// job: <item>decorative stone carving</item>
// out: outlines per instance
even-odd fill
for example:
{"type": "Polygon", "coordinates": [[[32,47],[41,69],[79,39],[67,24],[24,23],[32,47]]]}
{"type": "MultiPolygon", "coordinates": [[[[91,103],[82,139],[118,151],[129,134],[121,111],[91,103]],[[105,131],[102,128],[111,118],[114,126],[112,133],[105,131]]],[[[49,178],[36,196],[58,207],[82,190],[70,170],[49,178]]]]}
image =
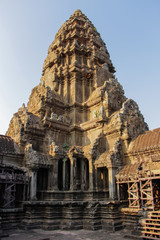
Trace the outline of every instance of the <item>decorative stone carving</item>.
{"type": "Polygon", "coordinates": [[[111,157],[111,161],[113,166],[118,166],[116,167],[121,166],[122,166],[122,149],[121,140],[119,139],[115,141],[112,152],[111,157]]]}
{"type": "Polygon", "coordinates": [[[41,165],[50,165],[50,161],[49,158],[48,160],[46,156],[34,150],[33,149],[32,144],[27,144],[25,148],[25,157],[26,165],[33,168],[38,167],[41,165]]]}
{"type": "Polygon", "coordinates": [[[109,69],[107,63],[104,63],[102,66],[102,68],[108,71],[109,71],[109,69]]]}
{"type": "Polygon", "coordinates": [[[57,146],[55,142],[56,141],[52,141],[50,145],[50,149],[49,152],[52,156],[54,154],[52,153],[57,153],[59,150],[58,144],[57,146]]]}
{"type": "Polygon", "coordinates": [[[99,113],[100,117],[102,117],[104,120],[106,118],[106,114],[104,106],[101,106],[99,113]]]}
{"type": "Polygon", "coordinates": [[[60,115],[59,115],[57,120],[61,122],[64,122],[64,117],[60,115]]]}
{"type": "Polygon", "coordinates": [[[95,109],[93,112],[93,116],[92,114],[93,118],[97,118],[97,111],[95,109]]]}
{"type": "Polygon", "coordinates": [[[45,87],[45,81],[43,79],[42,84],[42,86],[45,87]]]}
{"type": "Polygon", "coordinates": [[[51,115],[51,120],[57,120],[58,118],[57,114],[56,114],[52,112],[51,115]]]}
{"type": "Polygon", "coordinates": [[[69,124],[70,125],[72,121],[69,116],[66,116],[65,120],[67,124],[69,124]]]}

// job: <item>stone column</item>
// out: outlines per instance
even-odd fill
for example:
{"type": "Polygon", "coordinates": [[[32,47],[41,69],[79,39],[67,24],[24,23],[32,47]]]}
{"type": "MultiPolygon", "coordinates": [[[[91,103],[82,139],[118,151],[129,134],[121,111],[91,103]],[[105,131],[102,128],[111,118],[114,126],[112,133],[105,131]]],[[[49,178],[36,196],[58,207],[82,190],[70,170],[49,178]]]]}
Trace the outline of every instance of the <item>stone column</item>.
{"type": "Polygon", "coordinates": [[[95,169],[95,188],[97,192],[98,189],[98,179],[97,166],[95,169]]]}
{"type": "Polygon", "coordinates": [[[77,159],[75,158],[73,158],[73,190],[76,190],[77,188],[76,183],[77,173],[76,175],[77,171],[77,159]]]}
{"type": "Polygon", "coordinates": [[[120,201],[120,186],[118,182],[117,184],[117,189],[118,201],[120,201]]]}
{"type": "MultiPolygon", "coordinates": [[[[83,76],[82,81],[82,102],[85,102],[86,98],[85,100],[85,90],[86,86],[85,85],[86,80],[83,76]]],[[[86,110],[87,109],[83,108],[82,115],[82,121],[85,122],[86,120],[86,110]]]]}
{"type": "Polygon", "coordinates": [[[81,190],[84,190],[85,189],[86,179],[86,168],[84,159],[82,159],[81,162],[81,190]]]}
{"type": "Polygon", "coordinates": [[[37,169],[32,169],[31,180],[31,190],[30,194],[31,200],[34,200],[32,201],[37,200],[36,193],[37,195],[37,169]]]}
{"type": "Polygon", "coordinates": [[[66,160],[68,159],[64,158],[63,161],[63,190],[67,189],[66,188],[66,160]]]}
{"type": "Polygon", "coordinates": [[[89,95],[91,95],[92,91],[92,84],[91,86],[92,82],[91,81],[93,80],[89,79],[89,95]]]}
{"type": "Polygon", "coordinates": [[[73,158],[70,158],[70,191],[73,191],[73,158]]]}
{"type": "Polygon", "coordinates": [[[74,76],[71,77],[70,82],[70,103],[73,104],[76,102],[76,97],[75,99],[76,91],[76,76],[74,72],[74,76]]]}
{"type": "Polygon", "coordinates": [[[93,188],[93,167],[92,160],[89,160],[89,190],[91,190],[92,192],[93,188]]]}
{"type": "Polygon", "coordinates": [[[58,160],[54,160],[53,171],[51,172],[52,176],[51,179],[53,180],[53,184],[52,182],[51,184],[53,190],[58,190],[58,160]]]}
{"type": "Polygon", "coordinates": [[[110,167],[108,168],[109,182],[109,198],[111,199],[115,199],[116,197],[116,181],[115,183],[116,168],[114,167],[110,167]]]}
{"type": "Polygon", "coordinates": [[[50,166],[50,168],[48,170],[48,189],[52,189],[53,185],[53,169],[51,168],[54,168],[50,166]]]}
{"type": "Polygon", "coordinates": [[[86,101],[85,100],[85,80],[83,76],[82,81],[82,102],[86,101]]]}

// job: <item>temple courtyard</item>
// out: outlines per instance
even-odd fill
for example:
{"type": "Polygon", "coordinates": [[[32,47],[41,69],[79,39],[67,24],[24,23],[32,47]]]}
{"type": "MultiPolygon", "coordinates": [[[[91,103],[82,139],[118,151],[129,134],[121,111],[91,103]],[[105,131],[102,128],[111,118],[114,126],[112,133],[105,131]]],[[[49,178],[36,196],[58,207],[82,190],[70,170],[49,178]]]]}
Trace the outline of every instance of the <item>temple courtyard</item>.
{"type": "MultiPolygon", "coordinates": [[[[26,240],[30,239],[35,240],[81,240],[115,240],[132,239],[130,234],[132,233],[130,232],[125,230],[113,232],[109,232],[104,230],[93,231],[89,230],[82,230],[66,231],[62,230],[46,231],[41,229],[27,230],[20,230],[16,229],[18,230],[14,230],[7,232],[8,236],[9,237],[3,237],[2,240],[26,240]]],[[[140,239],[139,237],[134,236],[134,239],[140,239]]]]}

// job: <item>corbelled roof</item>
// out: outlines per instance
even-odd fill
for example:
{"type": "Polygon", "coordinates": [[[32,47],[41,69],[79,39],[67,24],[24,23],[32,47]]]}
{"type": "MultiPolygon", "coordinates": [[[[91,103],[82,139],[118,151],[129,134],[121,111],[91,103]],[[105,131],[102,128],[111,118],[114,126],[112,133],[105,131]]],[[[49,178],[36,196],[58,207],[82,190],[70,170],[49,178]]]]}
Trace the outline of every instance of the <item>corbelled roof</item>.
{"type": "Polygon", "coordinates": [[[116,176],[118,180],[119,177],[119,179],[130,178],[136,178],[138,175],[138,169],[140,165],[140,162],[132,164],[130,164],[123,167],[116,176]]]}
{"type": "Polygon", "coordinates": [[[123,181],[131,179],[135,179],[141,177],[146,177],[150,176],[154,177],[155,176],[160,175],[160,162],[136,162],[138,163],[130,164],[125,166],[120,170],[116,176],[117,180],[123,181]]]}
{"type": "Polygon", "coordinates": [[[101,167],[107,167],[111,166],[111,162],[110,155],[111,155],[109,151],[105,151],[105,152],[101,154],[97,160],[96,160],[94,164],[96,165],[94,166],[101,167]]]}
{"type": "Polygon", "coordinates": [[[157,148],[160,148],[160,128],[156,128],[158,129],[151,130],[146,132],[145,133],[138,136],[133,143],[131,148],[130,151],[131,152],[138,152],[142,151],[149,150],[157,148]]]}
{"type": "Polygon", "coordinates": [[[0,135],[0,154],[9,153],[16,153],[15,147],[14,140],[8,136],[0,135]]]}

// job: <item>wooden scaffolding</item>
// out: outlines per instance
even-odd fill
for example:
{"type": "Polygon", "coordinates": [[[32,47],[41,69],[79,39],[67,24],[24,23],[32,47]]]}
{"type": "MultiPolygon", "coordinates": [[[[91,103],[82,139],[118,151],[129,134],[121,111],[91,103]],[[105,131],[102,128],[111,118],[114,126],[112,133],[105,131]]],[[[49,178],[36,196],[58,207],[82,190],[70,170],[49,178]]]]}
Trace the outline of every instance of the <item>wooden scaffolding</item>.
{"type": "Polygon", "coordinates": [[[152,211],[160,209],[160,173],[153,174],[155,173],[148,170],[149,171],[145,171],[139,170],[137,167],[137,171],[133,172],[131,168],[130,170],[130,174],[126,171],[128,166],[116,176],[117,180],[117,186],[118,196],[119,200],[124,200],[123,195],[127,195],[126,194],[123,189],[123,184],[127,184],[127,190],[125,187],[125,191],[127,191],[128,195],[129,208],[143,209],[152,210],[152,211]]]}
{"type": "Polygon", "coordinates": [[[0,207],[3,208],[12,208],[16,207],[16,203],[19,201],[23,201],[26,200],[29,193],[29,178],[22,170],[18,169],[14,169],[13,167],[1,166],[0,167],[0,188],[1,192],[0,199],[0,207]]]}

